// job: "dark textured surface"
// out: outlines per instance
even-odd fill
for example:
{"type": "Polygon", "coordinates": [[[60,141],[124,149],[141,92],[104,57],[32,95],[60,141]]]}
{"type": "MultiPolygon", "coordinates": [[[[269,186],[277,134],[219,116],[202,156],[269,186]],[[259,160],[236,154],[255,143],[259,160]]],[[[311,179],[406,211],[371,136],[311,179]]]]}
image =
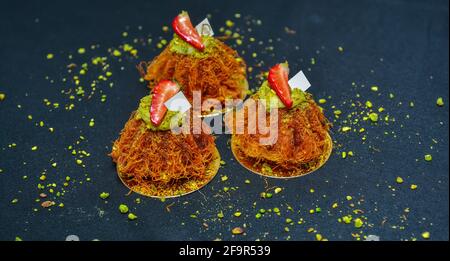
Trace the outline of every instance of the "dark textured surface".
{"type": "MultiPolygon", "coordinates": [[[[0,91],[8,95],[0,105],[0,206],[0,239],[11,240],[18,236],[25,240],[64,240],[68,234],[76,234],[83,240],[153,240],[274,239],[313,240],[315,234],[307,231],[310,227],[330,240],[354,240],[352,233],[373,234],[385,240],[421,239],[421,232],[429,231],[433,240],[448,240],[449,208],[448,179],[449,170],[448,91],[448,18],[448,1],[380,1],[280,1],[266,3],[245,1],[225,1],[220,3],[194,1],[189,3],[137,1],[74,1],[67,3],[52,1],[4,3],[0,11],[0,91]],[[260,19],[264,24],[250,35],[258,39],[279,38],[273,56],[267,55],[262,71],[274,63],[288,58],[294,72],[300,68],[313,67],[306,73],[313,86],[310,91],[317,97],[333,96],[324,106],[328,117],[333,118],[332,105],[344,107],[342,102],[354,99],[356,93],[378,105],[383,105],[397,121],[389,126],[370,129],[366,143],[362,145],[360,136],[340,134],[335,127],[332,134],[337,142],[336,152],[353,150],[355,158],[344,160],[335,152],[325,167],[310,176],[288,181],[267,180],[269,186],[282,186],[284,191],[271,199],[261,200],[258,194],[265,190],[265,180],[245,170],[235,162],[227,145],[228,136],[219,136],[217,142],[226,165],[218,174],[228,176],[229,181],[221,182],[219,176],[201,191],[179,199],[164,201],[141,198],[142,204],[133,203],[137,195],[125,196],[128,191],[118,180],[108,154],[112,143],[142,96],[148,92],[139,81],[134,66],[140,59],[127,60],[112,66],[114,88],[105,88],[108,98],[106,103],[100,103],[98,99],[78,103],[73,111],[61,109],[51,111],[41,102],[45,98],[65,104],[59,83],[51,83],[44,78],[59,79],[66,75],[67,53],[76,53],[77,48],[99,43],[103,49],[123,43],[121,32],[142,25],[144,30],[134,33],[133,38],[160,34],[162,26],[182,9],[187,9],[195,22],[210,12],[213,27],[217,28],[237,12],[260,19]],[[38,187],[40,172],[49,168],[47,178],[60,186],[67,175],[73,179],[63,197],[54,200],[65,204],[64,209],[54,206],[51,211],[43,210],[35,200],[39,194],[38,187]],[[85,159],[86,169],[77,166],[67,149],[81,134],[87,138],[81,147],[92,154],[85,159]],[[362,229],[339,223],[338,218],[352,213],[354,209],[362,209],[365,223],[362,229]],[[270,215],[257,220],[254,216],[258,208],[281,208],[282,216],[270,215]],[[139,218],[131,222],[116,209],[120,203],[126,203],[139,218]],[[296,221],[303,217],[305,224],[289,226],[290,232],[284,231],[286,217],[296,221]],[[232,238],[231,228],[245,225],[246,235],[232,238]],[[55,128],[55,133],[50,134],[47,129],[33,126],[39,119],[55,128]],[[239,186],[238,190],[227,193],[220,192],[224,186],[239,186]],[[103,191],[112,193],[106,204],[98,195],[103,191]],[[435,99],[440,96],[444,98],[446,106],[437,108],[435,99]],[[423,157],[427,152],[433,155],[433,162],[424,162],[423,157]],[[370,85],[379,85],[379,96],[369,90],[370,85]],[[93,181],[79,184],[87,172],[93,181]],[[284,33],[285,26],[295,30],[295,36],[284,33]],[[95,118],[95,128],[88,128],[89,118],[95,118]],[[318,207],[322,209],[321,213],[309,214],[309,210],[318,207]],[[215,216],[222,210],[226,217],[219,221],[215,216]],[[45,55],[50,52],[56,54],[54,59],[46,60],[45,55]],[[401,185],[394,181],[399,175],[406,181],[401,185]],[[231,214],[239,210],[244,214],[238,219],[231,214]],[[354,207],[345,199],[349,194],[353,197],[354,207]],[[358,89],[351,87],[353,82],[367,87],[358,89]],[[308,64],[311,57],[318,59],[315,66],[308,64]],[[385,131],[395,131],[396,137],[384,135],[385,131]],[[393,101],[386,97],[389,92],[396,94],[393,101]],[[29,150],[34,145],[40,146],[36,153],[29,150]],[[418,190],[410,190],[410,184],[418,184],[418,190]],[[337,46],[344,46],[344,53],[337,52],[337,46]],[[18,144],[14,150],[7,147],[13,142],[18,144]],[[287,210],[286,203],[295,208],[294,212],[287,210]],[[340,203],[337,209],[330,208],[334,202],[340,203]],[[33,115],[33,121],[26,120],[28,113],[33,115]],[[245,179],[252,180],[250,185],[243,184],[245,179]],[[55,170],[49,164],[59,162],[55,170]],[[167,213],[166,206],[172,204],[171,211],[167,213]],[[16,204],[10,203],[15,197],[19,200],[16,204]],[[301,51],[293,51],[297,44],[301,51]],[[414,108],[407,106],[414,100],[414,108]]],[[[158,51],[139,48],[141,59],[151,59],[158,51]]]]}

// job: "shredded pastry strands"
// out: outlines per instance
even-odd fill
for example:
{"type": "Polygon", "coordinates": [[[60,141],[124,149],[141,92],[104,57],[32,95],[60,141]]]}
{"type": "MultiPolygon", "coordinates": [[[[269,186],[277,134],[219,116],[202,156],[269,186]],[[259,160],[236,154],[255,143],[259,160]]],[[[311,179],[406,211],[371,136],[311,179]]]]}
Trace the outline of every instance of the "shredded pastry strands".
{"type": "MultiPolygon", "coordinates": [[[[327,160],[331,152],[332,142],[328,132],[330,126],[321,109],[310,96],[308,100],[307,105],[290,109],[280,108],[278,120],[278,138],[276,143],[272,145],[261,145],[259,142],[261,134],[248,134],[246,130],[244,134],[234,134],[232,137],[232,150],[238,160],[247,168],[255,172],[268,176],[289,178],[290,177],[301,176],[317,169],[327,160]]],[[[248,122],[248,113],[244,112],[244,122],[248,122]]],[[[269,122],[269,113],[266,116],[266,122],[269,122]]]]}
{"type": "Polygon", "coordinates": [[[189,134],[173,134],[169,131],[153,131],[146,129],[145,124],[142,120],[137,119],[133,113],[121,133],[119,139],[115,141],[110,155],[117,166],[117,171],[123,183],[133,191],[147,196],[160,197],[169,197],[183,195],[195,191],[209,182],[216,174],[220,164],[220,158],[212,135],[202,133],[197,135],[189,134]]]}
{"type": "Polygon", "coordinates": [[[149,86],[153,86],[162,79],[172,79],[179,83],[188,99],[192,101],[192,93],[194,90],[201,91],[202,96],[202,100],[213,98],[219,100],[224,105],[225,98],[232,99],[244,99],[248,86],[246,79],[246,65],[243,59],[239,57],[236,51],[217,39],[213,39],[214,43],[212,50],[205,55],[198,57],[172,52],[168,46],[164,51],[148,64],[144,62],[139,65],[138,68],[143,78],[149,82],[149,86]]]}

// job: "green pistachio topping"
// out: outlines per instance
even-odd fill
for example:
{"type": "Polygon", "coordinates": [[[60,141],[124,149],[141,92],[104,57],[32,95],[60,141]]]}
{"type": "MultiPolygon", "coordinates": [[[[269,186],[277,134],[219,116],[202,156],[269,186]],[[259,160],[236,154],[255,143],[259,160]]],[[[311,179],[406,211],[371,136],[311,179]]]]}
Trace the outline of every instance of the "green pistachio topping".
{"type": "MultiPolygon", "coordinates": [[[[269,111],[273,108],[285,108],[285,106],[274,91],[271,89],[267,81],[265,81],[261,86],[256,94],[257,94],[257,98],[262,99],[260,100],[265,100],[265,104],[269,104],[269,106],[266,105],[266,110],[269,111]]],[[[308,94],[297,88],[293,89],[291,89],[291,98],[293,102],[293,108],[300,106],[306,105],[309,99],[308,94]]]]}
{"type": "MultiPolygon", "coordinates": [[[[168,110],[159,126],[157,126],[153,125],[150,119],[150,109],[152,100],[152,96],[148,94],[148,96],[143,97],[140,102],[140,104],[135,117],[142,120],[146,123],[146,127],[151,130],[154,131],[161,131],[170,130],[170,128],[171,122],[173,117],[177,116],[180,113],[178,112],[168,110]]],[[[183,117],[179,117],[180,124],[181,122],[183,117]]]]}
{"type": "Polygon", "coordinates": [[[209,56],[216,49],[218,40],[211,36],[202,36],[202,41],[205,46],[205,50],[201,51],[198,50],[178,36],[175,33],[173,38],[169,44],[169,50],[174,53],[185,55],[188,55],[197,58],[204,58],[209,56]]]}

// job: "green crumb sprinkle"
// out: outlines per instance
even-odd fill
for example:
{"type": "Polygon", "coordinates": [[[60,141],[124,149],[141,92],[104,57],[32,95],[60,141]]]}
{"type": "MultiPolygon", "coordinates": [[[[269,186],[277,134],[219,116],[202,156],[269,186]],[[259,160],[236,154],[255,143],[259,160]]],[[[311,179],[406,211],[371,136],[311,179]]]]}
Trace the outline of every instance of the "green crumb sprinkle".
{"type": "Polygon", "coordinates": [[[15,241],[23,241],[20,237],[16,236],[15,239],[15,241]]]}
{"type": "Polygon", "coordinates": [[[398,177],[397,176],[396,181],[398,184],[402,184],[404,181],[402,177],[398,177]]]}
{"type": "Polygon", "coordinates": [[[262,216],[262,214],[261,213],[257,213],[255,216],[256,219],[260,219],[262,216]]]}
{"type": "Polygon", "coordinates": [[[89,126],[90,127],[94,127],[95,123],[95,120],[94,119],[90,119],[89,126]]]}
{"type": "Polygon", "coordinates": [[[372,91],[377,92],[378,90],[378,86],[372,86],[371,89],[372,91]]]}
{"type": "Polygon", "coordinates": [[[85,48],[79,48],[78,51],[79,54],[84,54],[86,52],[85,48]]]}
{"type": "Polygon", "coordinates": [[[418,186],[415,184],[411,184],[410,189],[413,190],[417,189],[418,186]]]}
{"type": "Polygon", "coordinates": [[[120,213],[124,214],[128,213],[129,209],[127,205],[123,204],[121,204],[120,203],[119,208],[120,213]]]}
{"type": "Polygon", "coordinates": [[[221,177],[221,181],[223,182],[228,180],[228,177],[225,175],[221,177]]]}
{"type": "MultiPolygon", "coordinates": [[[[438,97],[436,101],[437,106],[441,106],[440,107],[444,106],[444,102],[442,97],[438,97]]],[[[0,99],[1,101],[1,97],[0,99]]]]}
{"type": "Polygon", "coordinates": [[[364,223],[363,222],[360,218],[356,218],[354,221],[354,224],[355,228],[360,228],[362,227],[364,223]]]}
{"type": "Polygon", "coordinates": [[[428,231],[424,232],[420,235],[425,239],[429,239],[430,237],[430,232],[426,232],[428,231]]]}
{"type": "Polygon", "coordinates": [[[3,93],[0,93],[0,101],[3,101],[6,97],[7,96],[3,93]]]}
{"type": "Polygon", "coordinates": [[[341,115],[342,113],[342,111],[340,110],[335,110],[334,113],[336,115],[341,115]]]}
{"type": "Polygon", "coordinates": [[[369,114],[369,117],[372,122],[377,122],[378,120],[378,114],[374,112],[373,112],[369,114]]]}
{"type": "Polygon", "coordinates": [[[411,108],[414,107],[415,103],[414,105],[414,102],[410,102],[409,105],[411,108]]]}
{"type": "Polygon", "coordinates": [[[235,217],[239,217],[243,214],[242,213],[238,211],[239,212],[235,212],[234,215],[235,217]]]}
{"type": "Polygon", "coordinates": [[[273,212],[275,213],[279,213],[280,212],[279,208],[275,207],[274,209],[273,207],[273,212]]]}
{"type": "Polygon", "coordinates": [[[30,149],[33,151],[34,151],[38,150],[38,146],[34,146],[30,149]]]}
{"type": "Polygon", "coordinates": [[[275,193],[276,194],[277,194],[281,192],[282,190],[282,188],[278,187],[277,188],[276,187],[274,191],[275,193]]]}
{"type": "Polygon", "coordinates": [[[315,236],[317,241],[322,241],[323,237],[321,234],[316,234],[316,236],[315,236]]]}
{"type": "Polygon", "coordinates": [[[425,161],[429,162],[432,161],[432,155],[430,154],[426,154],[424,157],[425,161]]]}
{"type": "Polygon", "coordinates": [[[370,101],[366,101],[365,105],[366,105],[367,108],[372,108],[373,106],[372,102],[370,101]]]}
{"type": "Polygon", "coordinates": [[[321,104],[325,104],[326,103],[326,99],[319,99],[319,103],[321,104]]]}
{"type": "Polygon", "coordinates": [[[19,200],[16,198],[12,200],[11,203],[14,204],[18,203],[19,200]]]}
{"type": "Polygon", "coordinates": [[[223,212],[221,210],[217,215],[218,218],[222,219],[224,216],[223,212]]]}
{"type": "Polygon", "coordinates": [[[246,184],[250,184],[251,183],[250,180],[247,179],[243,182],[246,184]]]}
{"type": "Polygon", "coordinates": [[[341,153],[342,160],[343,158],[344,160],[347,156],[347,151],[346,153],[345,151],[341,153]]]}
{"type": "Polygon", "coordinates": [[[272,198],[273,194],[271,193],[266,193],[265,196],[265,198],[272,198]]]}
{"type": "Polygon", "coordinates": [[[350,224],[352,220],[352,217],[349,215],[347,216],[342,217],[343,222],[347,224],[350,224]]]}
{"type": "Polygon", "coordinates": [[[119,50],[115,49],[113,52],[113,55],[117,57],[121,56],[121,52],[119,50]]]}
{"type": "Polygon", "coordinates": [[[285,222],[288,224],[294,223],[292,222],[294,221],[290,218],[286,218],[285,222]]]}
{"type": "Polygon", "coordinates": [[[110,194],[106,192],[101,192],[103,193],[100,193],[99,197],[102,199],[107,199],[110,195],[110,194]]]}
{"type": "Polygon", "coordinates": [[[128,214],[128,218],[129,220],[133,220],[137,219],[137,216],[135,214],[131,213],[128,214]]]}
{"type": "Polygon", "coordinates": [[[345,49],[341,46],[338,46],[338,50],[339,52],[343,52],[344,50],[345,49]]]}
{"type": "Polygon", "coordinates": [[[227,27],[233,27],[234,26],[234,22],[230,20],[227,20],[225,23],[227,27]]]}
{"type": "Polygon", "coordinates": [[[345,126],[341,128],[342,132],[347,132],[351,130],[351,127],[345,126]]]}
{"type": "Polygon", "coordinates": [[[47,59],[49,60],[54,58],[54,54],[50,53],[49,52],[46,56],[47,59]]]}
{"type": "Polygon", "coordinates": [[[290,230],[289,227],[284,227],[284,231],[287,232],[291,231],[290,230]]]}
{"type": "Polygon", "coordinates": [[[346,196],[346,199],[349,201],[353,199],[352,196],[346,196]]]}

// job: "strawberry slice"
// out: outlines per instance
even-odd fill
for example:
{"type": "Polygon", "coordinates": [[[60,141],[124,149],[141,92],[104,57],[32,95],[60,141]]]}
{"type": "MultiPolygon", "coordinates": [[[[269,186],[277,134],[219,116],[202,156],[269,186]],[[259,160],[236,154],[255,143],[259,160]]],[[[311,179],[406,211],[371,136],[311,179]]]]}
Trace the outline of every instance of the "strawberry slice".
{"type": "Polygon", "coordinates": [[[193,26],[190,20],[188,13],[184,11],[181,11],[183,12],[176,17],[175,17],[172,23],[172,26],[176,34],[178,35],[185,41],[191,45],[195,48],[201,51],[203,51],[205,47],[203,43],[202,42],[202,38],[193,26]]]}
{"type": "Polygon", "coordinates": [[[291,108],[293,104],[291,97],[291,89],[288,83],[289,68],[287,63],[282,63],[274,66],[269,70],[268,79],[269,84],[271,88],[275,91],[277,95],[283,103],[287,108],[291,108]]]}
{"type": "Polygon", "coordinates": [[[163,104],[172,97],[179,92],[180,88],[177,83],[169,80],[161,80],[155,87],[153,91],[152,101],[150,111],[150,116],[152,124],[156,126],[160,125],[167,111],[167,107],[163,104]]]}

